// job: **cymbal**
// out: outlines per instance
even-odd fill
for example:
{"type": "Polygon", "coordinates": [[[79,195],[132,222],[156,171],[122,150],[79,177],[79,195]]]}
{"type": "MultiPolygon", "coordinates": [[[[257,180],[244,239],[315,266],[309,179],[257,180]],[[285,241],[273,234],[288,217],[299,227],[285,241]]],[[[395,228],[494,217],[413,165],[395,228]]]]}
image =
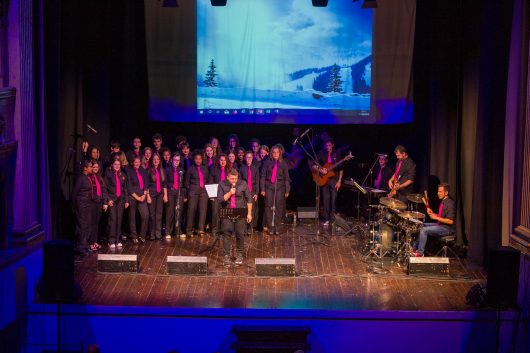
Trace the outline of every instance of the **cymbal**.
{"type": "Polygon", "coordinates": [[[414,211],[407,211],[399,213],[399,217],[410,219],[424,219],[425,217],[425,215],[423,213],[414,211]]]}
{"type": "Polygon", "coordinates": [[[379,200],[380,202],[380,204],[384,205],[390,208],[393,208],[398,210],[402,210],[406,209],[407,206],[402,202],[396,199],[391,198],[387,197],[383,197],[379,200]]]}
{"type": "Polygon", "coordinates": [[[422,203],[423,194],[409,194],[408,196],[407,194],[407,199],[412,202],[415,203],[422,203]]]}

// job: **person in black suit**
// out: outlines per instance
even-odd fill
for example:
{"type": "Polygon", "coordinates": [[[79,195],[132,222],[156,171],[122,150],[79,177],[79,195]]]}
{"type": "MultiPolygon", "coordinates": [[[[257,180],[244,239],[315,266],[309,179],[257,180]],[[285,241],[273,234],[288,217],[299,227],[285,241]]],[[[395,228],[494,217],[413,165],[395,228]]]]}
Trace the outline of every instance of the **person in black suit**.
{"type": "Polygon", "coordinates": [[[388,162],[388,157],[385,155],[378,155],[378,163],[374,170],[374,174],[375,180],[374,178],[373,188],[381,190],[389,191],[388,182],[393,175],[393,171],[391,167],[387,164],[388,162]]]}
{"type": "Polygon", "coordinates": [[[141,145],[142,146],[140,137],[137,136],[133,138],[132,145],[132,149],[128,151],[127,151],[126,155],[127,161],[128,159],[129,164],[133,164],[133,161],[135,157],[139,157],[141,159],[143,155],[143,153],[141,149],[141,145]]]}
{"type": "Polygon", "coordinates": [[[109,248],[112,250],[123,247],[120,241],[122,233],[122,220],[124,209],[129,207],[129,199],[127,181],[126,175],[121,171],[121,164],[119,159],[115,159],[105,173],[105,182],[107,186],[108,193],[109,227],[109,248]]]}
{"type": "Polygon", "coordinates": [[[162,238],[161,231],[162,226],[163,204],[168,202],[167,188],[166,183],[166,177],[164,169],[162,167],[161,159],[158,154],[154,154],[147,172],[147,202],[149,210],[150,224],[150,240],[158,240],[162,238]]]}
{"type": "Polygon", "coordinates": [[[202,153],[201,151],[195,151],[193,154],[193,160],[194,164],[188,169],[186,173],[185,184],[188,191],[188,209],[186,227],[186,234],[191,237],[193,236],[193,227],[195,214],[198,212],[199,217],[198,222],[198,235],[203,237],[207,211],[208,197],[205,187],[206,184],[209,179],[209,171],[207,167],[202,164],[203,160],[202,153]]]}
{"type": "MultiPolygon", "coordinates": [[[[324,226],[327,226],[334,216],[336,211],[336,203],[337,193],[341,185],[343,173],[342,167],[335,170],[335,175],[331,178],[328,181],[324,186],[320,187],[320,190],[322,198],[323,210],[324,226]]],[[[327,138],[324,142],[323,146],[324,148],[317,156],[319,164],[312,165],[312,168],[316,170],[323,175],[327,174],[329,171],[323,166],[328,165],[332,165],[338,162],[341,158],[341,157],[338,151],[334,150],[334,142],[331,138],[327,138]]]]}
{"type": "Polygon", "coordinates": [[[266,160],[263,165],[260,177],[260,187],[261,195],[265,197],[265,211],[268,223],[269,234],[279,234],[278,226],[282,221],[285,214],[286,200],[290,191],[290,178],[288,170],[288,166],[282,156],[282,145],[276,145],[271,148],[270,159],[266,160]],[[273,220],[273,207],[275,207],[275,216],[273,220]],[[274,221],[274,228],[272,226],[274,221]]]}
{"type": "Polygon", "coordinates": [[[105,211],[109,208],[107,204],[108,200],[107,190],[105,182],[101,175],[101,165],[99,161],[93,159],[92,164],[92,168],[93,172],[92,177],[93,183],[95,187],[95,191],[93,200],[94,205],[93,214],[92,222],[93,226],[91,230],[91,233],[89,238],[90,250],[96,251],[102,247],[99,243],[98,236],[99,225],[103,211],[105,211]]]}
{"type": "Polygon", "coordinates": [[[237,171],[231,169],[228,173],[228,179],[219,183],[218,194],[218,200],[223,208],[247,208],[247,215],[246,219],[242,218],[238,219],[235,223],[227,219],[222,219],[223,245],[223,265],[230,265],[230,242],[229,237],[235,235],[236,239],[236,258],[235,262],[238,266],[243,263],[245,225],[252,223],[252,197],[246,182],[239,179],[237,171]]]}
{"type": "Polygon", "coordinates": [[[255,227],[257,227],[257,211],[258,213],[257,203],[259,192],[259,186],[260,182],[259,169],[258,165],[254,162],[254,155],[253,151],[247,151],[244,156],[244,165],[241,166],[239,172],[242,180],[247,182],[248,187],[252,197],[252,223],[248,227],[248,234],[252,234],[255,227]]]}
{"type": "Polygon", "coordinates": [[[128,182],[129,200],[130,205],[129,210],[129,226],[131,239],[134,243],[138,243],[138,241],[144,242],[146,237],[149,218],[149,212],[147,204],[148,176],[146,170],[141,167],[141,156],[133,156],[131,165],[126,170],[128,182]],[[137,210],[140,215],[140,233],[137,232],[136,219],[137,210]]]}
{"type": "Polygon", "coordinates": [[[180,233],[182,222],[183,206],[187,199],[187,194],[184,181],[184,168],[180,165],[181,159],[181,155],[177,152],[172,155],[172,164],[166,168],[165,172],[166,172],[168,195],[168,203],[166,209],[166,239],[170,239],[173,234],[180,233]]]}
{"type": "MultiPolygon", "coordinates": [[[[397,191],[395,197],[406,204],[407,202],[407,196],[413,192],[413,185],[416,172],[416,166],[412,159],[409,156],[405,147],[398,145],[394,151],[397,161],[395,172],[388,182],[389,189],[397,191]]],[[[388,196],[393,198],[392,190],[388,196]]]]}
{"type": "Polygon", "coordinates": [[[92,175],[93,171],[91,161],[86,160],[82,162],[82,173],[77,177],[72,194],[72,199],[74,207],[77,225],[76,250],[81,256],[87,256],[89,249],[88,241],[92,232],[93,222],[93,204],[95,189],[92,180],[92,175]]]}
{"type": "MultiPolygon", "coordinates": [[[[229,169],[227,166],[227,156],[222,153],[217,157],[215,165],[209,169],[209,177],[208,184],[218,184],[226,179],[228,174],[229,169]]],[[[219,227],[218,212],[219,205],[217,199],[213,199],[211,204],[211,217],[213,224],[211,225],[212,231],[212,235],[217,235],[219,227]]]]}

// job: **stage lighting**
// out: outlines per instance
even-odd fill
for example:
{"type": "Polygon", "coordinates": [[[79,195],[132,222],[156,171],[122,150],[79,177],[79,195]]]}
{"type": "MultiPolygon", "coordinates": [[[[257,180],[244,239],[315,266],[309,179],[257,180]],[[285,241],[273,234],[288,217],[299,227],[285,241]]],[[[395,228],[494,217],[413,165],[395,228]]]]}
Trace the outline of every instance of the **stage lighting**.
{"type": "Polygon", "coordinates": [[[377,0],[364,0],[363,4],[362,4],[361,8],[365,9],[369,9],[370,8],[374,9],[378,7],[377,2],[377,0]]]}
{"type": "Polygon", "coordinates": [[[226,6],[227,2],[227,0],[211,0],[211,5],[214,6],[226,6]]]}
{"type": "Polygon", "coordinates": [[[179,7],[178,0],[162,0],[162,7],[170,7],[168,8],[174,7],[178,8],[179,7]]]}
{"type": "Polygon", "coordinates": [[[326,7],[328,4],[328,0],[312,0],[312,5],[315,7],[326,7]]]}

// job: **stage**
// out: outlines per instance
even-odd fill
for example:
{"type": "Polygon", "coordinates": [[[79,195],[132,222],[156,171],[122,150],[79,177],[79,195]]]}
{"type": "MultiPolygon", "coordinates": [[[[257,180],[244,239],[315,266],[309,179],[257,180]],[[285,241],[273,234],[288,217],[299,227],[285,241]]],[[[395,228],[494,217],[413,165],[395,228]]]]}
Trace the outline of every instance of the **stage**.
{"type": "Polygon", "coordinates": [[[324,239],[329,246],[314,243],[314,226],[310,224],[301,224],[296,227],[289,226],[277,237],[258,232],[245,238],[245,261],[243,265],[229,268],[222,266],[222,252],[220,244],[208,250],[216,239],[208,234],[203,237],[152,241],[137,245],[126,241],[122,250],[111,252],[104,247],[101,253],[138,254],[139,272],[135,274],[121,274],[99,273],[97,269],[97,255],[94,253],[76,263],[76,280],[82,290],[81,304],[117,306],[147,306],[191,308],[243,308],[344,310],[465,311],[475,309],[465,303],[466,292],[476,283],[485,284],[485,275],[482,270],[457,259],[450,258],[450,277],[425,277],[409,276],[404,266],[392,263],[392,257],[385,257],[381,270],[379,261],[367,261],[363,255],[365,243],[360,234],[345,236],[328,234],[330,229],[322,228],[324,239]],[[204,276],[168,275],[166,271],[166,256],[171,255],[197,256],[202,251],[202,256],[208,256],[208,274],[204,276]],[[296,277],[257,277],[255,273],[254,258],[296,258],[296,277]]]}

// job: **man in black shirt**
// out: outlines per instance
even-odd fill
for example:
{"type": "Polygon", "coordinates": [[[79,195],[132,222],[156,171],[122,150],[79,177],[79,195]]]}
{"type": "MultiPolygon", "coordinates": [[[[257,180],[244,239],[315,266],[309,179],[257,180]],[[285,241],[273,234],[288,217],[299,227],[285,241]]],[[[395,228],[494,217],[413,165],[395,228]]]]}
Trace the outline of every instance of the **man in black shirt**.
{"type": "Polygon", "coordinates": [[[238,178],[238,172],[232,168],[228,173],[227,179],[219,183],[218,190],[218,200],[223,208],[247,208],[247,215],[246,220],[243,218],[236,220],[235,223],[227,219],[222,219],[221,227],[223,234],[223,242],[224,254],[223,265],[230,265],[230,242],[228,237],[235,234],[236,238],[236,259],[235,263],[239,265],[243,263],[244,237],[246,225],[252,223],[252,205],[253,199],[246,182],[238,178]]]}
{"type": "Polygon", "coordinates": [[[395,197],[402,202],[407,203],[407,195],[413,192],[413,184],[416,172],[416,165],[409,156],[405,147],[398,145],[394,151],[395,155],[398,160],[396,166],[395,172],[388,182],[388,185],[391,191],[388,197],[394,197],[392,190],[396,191],[395,197]]]}
{"type": "Polygon", "coordinates": [[[389,191],[388,182],[393,175],[393,171],[391,167],[387,163],[388,159],[387,155],[382,154],[378,156],[378,163],[374,170],[374,174],[375,180],[374,178],[373,188],[381,190],[389,191]]]}
{"type": "Polygon", "coordinates": [[[425,223],[419,234],[417,249],[415,255],[419,257],[423,256],[426,244],[429,236],[434,236],[441,237],[453,233],[455,228],[456,214],[456,206],[454,200],[449,197],[449,184],[445,183],[441,183],[438,187],[437,196],[441,201],[437,214],[432,209],[428,208],[427,210],[429,217],[437,223],[425,223]]]}

